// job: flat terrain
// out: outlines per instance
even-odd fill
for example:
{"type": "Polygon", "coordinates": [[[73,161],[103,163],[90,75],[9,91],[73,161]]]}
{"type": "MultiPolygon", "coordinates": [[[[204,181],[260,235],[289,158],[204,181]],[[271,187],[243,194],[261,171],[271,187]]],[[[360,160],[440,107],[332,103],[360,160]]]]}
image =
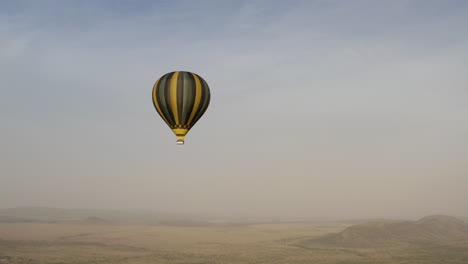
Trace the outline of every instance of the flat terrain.
{"type": "MultiPolygon", "coordinates": [[[[0,223],[0,264],[29,263],[111,263],[115,264],[160,263],[270,263],[334,263],[338,264],[383,263],[468,263],[468,243],[462,239],[456,242],[438,243],[420,241],[415,244],[405,244],[399,245],[398,241],[386,247],[356,247],[338,244],[329,239],[324,243],[319,242],[324,235],[335,233],[345,236],[354,229],[346,229],[356,223],[336,222],[253,223],[201,223],[135,224],[128,224],[109,222],[93,219],[82,221],[0,223]]],[[[352,231],[354,236],[359,236],[359,232],[352,231]]]]}

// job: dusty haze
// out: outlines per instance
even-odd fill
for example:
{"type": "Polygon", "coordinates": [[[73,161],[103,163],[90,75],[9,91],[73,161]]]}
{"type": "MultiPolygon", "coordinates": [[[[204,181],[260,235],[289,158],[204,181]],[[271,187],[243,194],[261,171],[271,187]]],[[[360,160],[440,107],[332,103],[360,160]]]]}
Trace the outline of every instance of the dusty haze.
{"type": "Polygon", "coordinates": [[[118,2],[11,2],[0,3],[0,208],[31,206],[78,208],[138,209],[229,217],[252,217],[330,219],[377,217],[416,219],[430,214],[468,215],[468,41],[468,1],[298,1],[288,5],[283,1],[231,2],[223,6],[207,0],[199,3],[146,1],[125,4],[118,2]],[[210,85],[213,100],[205,115],[188,135],[184,147],[174,145],[176,138],[157,114],[151,102],[151,88],[158,77],[175,69],[199,73],[210,85]]]}

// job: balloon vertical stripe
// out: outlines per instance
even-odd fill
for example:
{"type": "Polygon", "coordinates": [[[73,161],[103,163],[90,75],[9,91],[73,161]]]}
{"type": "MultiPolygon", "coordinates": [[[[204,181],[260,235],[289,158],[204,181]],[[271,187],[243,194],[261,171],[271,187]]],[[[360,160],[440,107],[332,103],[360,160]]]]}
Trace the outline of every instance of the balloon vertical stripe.
{"type": "Polygon", "coordinates": [[[169,74],[169,75],[164,76],[161,81],[161,83],[157,88],[159,92],[158,95],[158,99],[160,102],[162,111],[164,115],[169,122],[169,124],[174,124],[174,119],[170,110],[171,109],[169,97],[169,86],[172,75],[173,74],[169,74]]]}
{"type": "Polygon", "coordinates": [[[153,103],[158,113],[165,122],[170,126],[170,124],[166,118],[165,115],[161,114],[162,112],[160,105],[158,101],[158,97],[156,95],[158,91],[157,87],[160,82],[161,79],[158,79],[153,88],[153,94],[152,99],[153,97],[153,103]]]}
{"type": "Polygon", "coordinates": [[[177,85],[177,109],[179,124],[182,124],[183,122],[182,118],[183,112],[183,106],[184,88],[183,90],[184,81],[183,77],[184,73],[182,72],[178,74],[177,85]]]}
{"type": "Polygon", "coordinates": [[[202,106],[201,108],[200,106],[194,118],[193,122],[197,122],[201,117],[203,115],[207,108],[203,106],[209,103],[210,97],[210,93],[205,92],[208,86],[204,80],[202,79],[201,78],[202,91],[203,89],[202,95],[200,99],[200,102],[202,106]]]}
{"type": "Polygon", "coordinates": [[[194,106],[192,110],[191,111],[190,117],[188,123],[191,123],[194,118],[195,115],[197,110],[198,110],[200,104],[202,92],[200,80],[199,80],[198,76],[192,73],[191,73],[194,79],[195,83],[195,91],[194,106]]]}
{"type": "Polygon", "coordinates": [[[175,122],[176,125],[180,125],[178,113],[177,99],[177,95],[178,89],[177,84],[179,72],[175,72],[172,77],[171,79],[170,86],[170,97],[172,112],[175,122]]]}
{"type": "Polygon", "coordinates": [[[184,124],[187,124],[190,116],[191,110],[193,109],[194,103],[193,96],[194,98],[194,90],[195,88],[193,84],[194,84],[194,80],[192,75],[188,73],[184,72],[183,77],[184,75],[184,84],[183,91],[184,89],[183,95],[184,93],[183,101],[182,106],[183,104],[182,117],[182,121],[180,121],[184,124]]]}

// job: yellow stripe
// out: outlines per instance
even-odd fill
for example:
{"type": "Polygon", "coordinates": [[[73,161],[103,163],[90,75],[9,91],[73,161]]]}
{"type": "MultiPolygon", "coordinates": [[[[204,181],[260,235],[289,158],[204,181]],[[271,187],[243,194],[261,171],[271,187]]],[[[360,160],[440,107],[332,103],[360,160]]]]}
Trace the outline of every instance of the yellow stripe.
{"type": "Polygon", "coordinates": [[[155,105],[158,112],[162,117],[165,122],[166,122],[169,127],[170,125],[168,121],[164,115],[164,114],[161,109],[157,100],[157,93],[158,85],[161,79],[162,78],[159,78],[153,87],[153,99],[154,105],[155,105]]]}
{"type": "Polygon", "coordinates": [[[171,104],[176,125],[179,125],[178,109],[177,104],[177,83],[179,72],[175,72],[172,77],[170,84],[170,94],[171,104]]]}
{"type": "Polygon", "coordinates": [[[194,107],[191,114],[187,124],[190,124],[196,113],[198,109],[201,102],[201,83],[199,78],[195,74],[191,73],[193,76],[195,81],[196,87],[195,102],[194,107]]]}
{"type": "Polygon", "coordinates": [[[189,130],[190,129],[172,129],[172,130],[179,140],[180,139],[184,139],[189,130]]]}

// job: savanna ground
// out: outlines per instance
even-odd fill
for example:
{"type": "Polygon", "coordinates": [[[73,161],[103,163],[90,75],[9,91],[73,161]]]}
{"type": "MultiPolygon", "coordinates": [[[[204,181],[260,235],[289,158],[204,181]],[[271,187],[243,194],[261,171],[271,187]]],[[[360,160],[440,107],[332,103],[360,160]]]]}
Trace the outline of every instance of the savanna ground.
{"type": "Polygon", "coordinates": [[[33,264],[42,263],[69,264],[88,263],[136,264],[150,263],[155,264],[166,263],[185,264],[196,263],[200,264],[223,263],[276,263],[280,264],[313,263],[357,264],[366,263],[468,263],[468,246],[417,245],[413,248],[397,248],[374,249],[346,248],[311,245],[302,242],[329,233],[341,231],[353,223],[339,222],[321,222],[226,224],[212,224],[188,226],[168,225],[97,223],[59,222],[57,223],[0,223],[0,264],[28,263],[33,264]]]}

